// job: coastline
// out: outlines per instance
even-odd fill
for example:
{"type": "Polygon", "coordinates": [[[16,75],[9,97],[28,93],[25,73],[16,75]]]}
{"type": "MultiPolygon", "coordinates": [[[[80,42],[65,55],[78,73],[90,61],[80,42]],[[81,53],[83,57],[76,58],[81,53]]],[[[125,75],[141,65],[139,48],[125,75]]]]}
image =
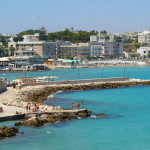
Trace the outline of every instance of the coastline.
{"type": "Polygon", "coordinates": [[[131,64],[108,64],[110,65],[106,64],[104,64],[98,65],[100,64],[95,65],[81,66],[71,66],[73,67],[69,66],[70,67],[65,66],[61,67],[63,66],[58,66],[50,67],[49,69],[43,70],[0,70],[0,73],[11,72],[39,72],[52,70],[53,68],[56,69],[70,69],[85,68],[96,68],[111,67],[121,67],[136,66],[150,66],[150,63],[146,63],[141,65],[142,64],[137,64],[133,63],[131,64]]]}
{"type": "MultiPolygon", "coordinates": [[[[1,105],[4,109],[4,113],[0,113],[0,117],[7,116],[11,116],[16,114],[16,111],[24,113],[27,113],[26,108],[26,107],[29,102],[42,103],[47,99],[47,97],[61,91],[61,92],[68,91],[91,90],[89,89],[105,89],[114,88],[127,87],[141,85],[150,85],[150,80],[128,79],[130,80],[122,81],[112,81],[106,82],[108,81],[102,82],[96,82],[67,84],[60,84],[44,85],[40,85],[26,86],[18,90],[10,87],[9,86],[8,91],[5,92],[0,94],[0,107],[1,105]]],[[[46,109],[47,112],[50,112],[56,110],[61,110],[63,109],[59,106],[53,107],[55,106],[48,106],[44,104],[42,104],[41,107],[41,108],[44,113],[46,109]]]]}

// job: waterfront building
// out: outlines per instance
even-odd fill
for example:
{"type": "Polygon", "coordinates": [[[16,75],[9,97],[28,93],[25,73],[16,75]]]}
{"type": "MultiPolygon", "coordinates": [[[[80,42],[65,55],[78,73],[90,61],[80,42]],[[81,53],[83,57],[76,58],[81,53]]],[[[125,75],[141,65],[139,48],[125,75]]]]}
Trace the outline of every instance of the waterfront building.
{"type": "Polygon", "coordinates": [[[17,68],[22,67],[31,66],[35,64],[44,64],[45,63],[47,59],[43,57],[36,55],[32,56],[28,56],[22,55],[24,56],[15,56],[9,57],[11,65],[12,63],[13,65],[13,67],[17,68]]]}
{"type": "Polygon", "coordinates": [[[150,47],[140,47],[137,49],[137,53],[140,54],[141,57],[145,57],[149,55],[150,53],[150,47]]]}
{"type": "Polygon", "coordinates": [[[71,42],[67,41],[63,42],[65,41],[48,42],[42,41],[38,41],[37,36],[38,35],[24,35],[24,40],[19,42],[14,42],[12,41],[8,43],[8,47],[14,46],[12,47],[14,47],[16,51],[15,50],[15,54],[24,53],[28,53],[27,56],[30,53],[35,53],[39,55],[40,56],[46,57],[49,58],[56,58],[57,56],[57,52],[61,45],[71,45],[71,42]]]}
{"type": "Polygon", "coordinates": [[[98,56],[102,56],[104,53],[104,46],[103,46],[99,44],[91,44],[90,47],[90,56],[93,57],[98,56]]]}
{"type": "Polygon", "coordinates": [[[46,64],[52,68],[55,67],[71,67],[76,66],[82,61],[78,60],[74,60],[62,59],[48,59],[46,63],[46,64]]]}
{"type": "Polygon", "coordinates": [[[1,58],[0,59],[0,69],[4,69],[9,65],[10,61],[7,57],[3,57],[1,58]]]}
{"type": "Polygon", "coordinates": [[[124,43],[123,41],[119,42],[116,42],[114,37],[112,36],[111,35],[111,39],[107,40],[109,39],[104,39],[104,38],[102,39],[98,38],[100,39],[96,42],[92,42],[91,40],[90,44],[91,46],[94,45],[99,45],[99,47],[101,50],[100,49],[99,54],[104,55],[102,56],[109,57],[111,55],[115,56],[114,57],[118,58],[123,56],[124,47],[124,43]]]}
{"type": "Polygon", "coordinates": [[[58,52],[58,57],[61,58],[67,58],[72,57],[76,59],[83,59],[90,55],[90,47],[89,43],[80,43],[76,44],[66,45],[60,46],[60,48],[58,52]]]}

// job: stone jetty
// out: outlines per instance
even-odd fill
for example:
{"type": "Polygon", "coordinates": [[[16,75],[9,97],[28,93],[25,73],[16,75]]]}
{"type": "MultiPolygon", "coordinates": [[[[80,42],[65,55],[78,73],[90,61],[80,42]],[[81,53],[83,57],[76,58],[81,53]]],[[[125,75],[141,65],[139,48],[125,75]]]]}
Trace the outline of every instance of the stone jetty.
{"type": "MultiPolygon", "coordinates": [[[[63,84],[57,85],[59,84],[47,85],[29,86],[24,87],[16,92],[16,93],[8,97],[1,100],[1,104],[2,103],[6,105],[13,106],[23,107],[25,108],[27,104],[27,102],[42,102],[46,100],[48,96],[54,93],[61,91],[73,91],[84,90],[99,89],[118,88],[123,87],[127,87],[141,85],[150,85],[150,80],[145,80],[133,79],[129,79],[131,80],[124,81],[120,81],[102,82],[84,83],[78,84],[80,83],[74,84],[63,84]]],[[[60,109],[58,108],[57,108],[56,109],[60,109]]],[[[54,109],[56,108],[52,108],[54,109]]]]}

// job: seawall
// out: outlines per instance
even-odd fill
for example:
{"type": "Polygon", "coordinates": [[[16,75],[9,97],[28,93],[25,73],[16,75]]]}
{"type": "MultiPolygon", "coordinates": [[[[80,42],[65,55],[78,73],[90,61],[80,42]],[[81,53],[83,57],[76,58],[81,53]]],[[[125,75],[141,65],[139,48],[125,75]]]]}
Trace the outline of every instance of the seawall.
{"type": "Polygon", "coordinates": [[[0,122],[7,121],[16,120],[25,119],[25,114],[17,114],[19,115],[14,115],[2,117],[0,117],[0,122]]]}

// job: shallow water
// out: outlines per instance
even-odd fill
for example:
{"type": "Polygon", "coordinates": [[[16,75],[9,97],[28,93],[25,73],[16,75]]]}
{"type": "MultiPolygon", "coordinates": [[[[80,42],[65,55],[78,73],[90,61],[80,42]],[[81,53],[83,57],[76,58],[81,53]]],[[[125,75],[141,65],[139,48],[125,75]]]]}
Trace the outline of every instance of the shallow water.
{"type": "MultiPolygon", "coordinates": [[[[26,133],[23,135],[19,135],[15,137],[8,139],[0,141],[0,150],[61,150],[84,150],[82,149],[91,150],[149,150],[150,146],[150,96],[149,92],[150,90],[150,86],[138,86],[136,87],[131,87],[114,89],[92,90],[87,91],[65,92],[54,94],[47,103],[51,104],[56,105],[60,104],[62,107],[69,108],[72,102],[77,102],[83,100],[86,105],[85,107],[93,111],[93,114],[95,114],[104,112],[110,117],[105,119],[95,118],[84,119],[50,125],[39,128],[21,127],[19,131],[23,131],[26,133]]],[[[15,122],[2,122],[0,126],[5,125],[12,126],[15,122]]]]}

